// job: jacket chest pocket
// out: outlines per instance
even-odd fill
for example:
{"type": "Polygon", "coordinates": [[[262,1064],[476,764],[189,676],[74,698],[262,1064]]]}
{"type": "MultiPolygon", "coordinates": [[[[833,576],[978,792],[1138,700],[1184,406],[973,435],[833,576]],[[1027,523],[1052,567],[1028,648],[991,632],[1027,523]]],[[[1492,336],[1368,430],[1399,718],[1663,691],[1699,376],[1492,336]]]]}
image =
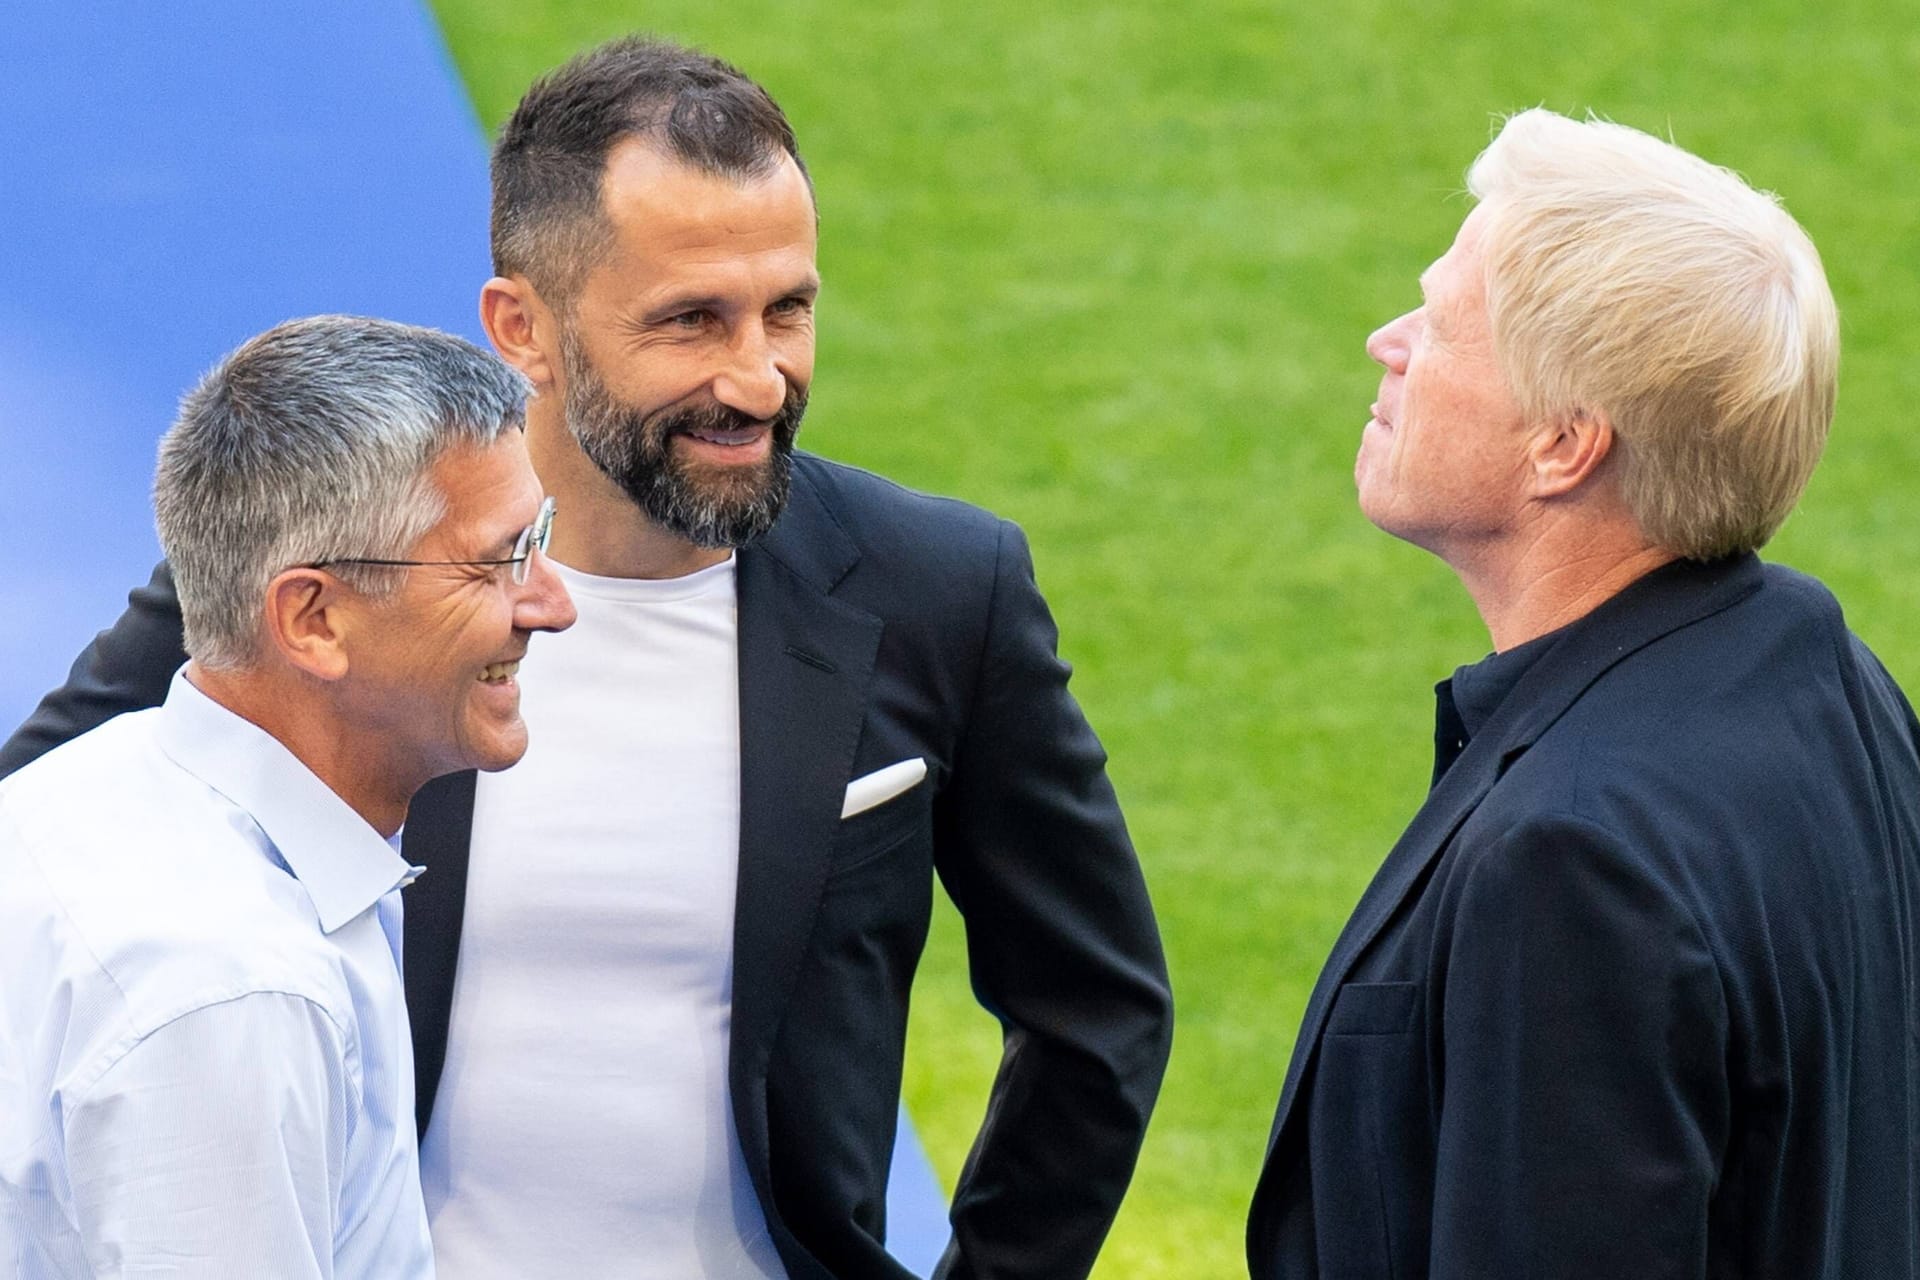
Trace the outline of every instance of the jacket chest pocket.
{"type": "Polygon", "coordinates": [[[1357,983],[1340,986],[1326,1025],[1325,1035],[1400,1035],[1412,1032],[1415,1028],[1422,988],[1418,982],[1357,983]]]}
{"type": "Polygon", "coordinates": [[[1308,1110],[1313,1165],[1315,1237],[1323,1280],[1405,1280],[1426,1275],[1430,1237],[1433,1128],[1423,1024],[1424,985],[1418,982],[1347,983],[1338,990],[1320,1042],[1308,1110]]]}
{"type": "Polygon", "coordinates": [[[931,779],[924,779],[908,790],[872,808],[841,821],[832,846],[828,869],[830,876],[839,876],[880,860],[920,838],[920,843],[928,844],[931,824],[931,779]]]}

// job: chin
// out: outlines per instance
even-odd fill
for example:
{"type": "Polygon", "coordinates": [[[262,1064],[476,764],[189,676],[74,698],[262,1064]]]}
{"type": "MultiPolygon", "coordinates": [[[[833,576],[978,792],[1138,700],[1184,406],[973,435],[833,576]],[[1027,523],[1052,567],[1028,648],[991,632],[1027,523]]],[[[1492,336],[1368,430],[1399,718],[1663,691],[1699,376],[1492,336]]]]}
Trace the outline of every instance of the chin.
{"type": "Polygon", "coordinates": [[[470,762],[464,767],[486,772],[498,772],[513,766],[524,757],[529,744],[527,732],[523,723],[510,730],[488,735],[470,752],[470,762]]]}
{"type": "Polygon", "coordinates": [[[1376,526],[1390,533],[1395,531],[1389,527],[1387,506],[1367,482],[1367,478],[1364,474],[1356,475],[1356,504],[1363,517],[1376,526]]]}
{"type": "Polygon", "coordinates": [[[1396,511],[1390,501],[1372,500],[1363,492],[1358,503],[1360,512],[1367,521],[1383,533],[1410,544],[1431,550],[1430,526],[1410,517],[1405,510],[1396,511]]]}
{"type": "Polygon", "coordinates": [[[514,766],[525,756],[524,744],[520,749],[496,754],[478,763],[473,767],[482,772],[499,772],[514,766]]]}

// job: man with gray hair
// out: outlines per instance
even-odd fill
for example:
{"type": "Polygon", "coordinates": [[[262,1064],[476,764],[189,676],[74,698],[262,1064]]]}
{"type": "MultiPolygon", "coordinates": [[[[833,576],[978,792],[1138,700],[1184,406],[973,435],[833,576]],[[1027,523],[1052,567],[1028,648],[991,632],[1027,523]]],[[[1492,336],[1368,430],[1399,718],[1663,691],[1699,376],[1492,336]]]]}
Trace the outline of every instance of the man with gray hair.
{"type": "Polygon", "coordinates": [[[400,974],[401,888],[422,872],[400,855],[399,830],[416,789],[451,770],[507,768],[527,747],[514,674],[532,632],[568,627],[573,606],[541,555],[553,516],[525,453],[523,378],[465,341],[435,331],[345,316],[288,322],[244,344],[201,381],[162,442],[154,490],[159,532],[175,574],[189,658],[159,708],[119,717],[0,782],[0,1257],[23,1279],[101,1275],[432,1277],[413,1118],[414,1074],[400,974]]]}
{"type": "Polygon", "coordinates": [[[1386,370],[1355,464],[1361,510],[1382,529],[1435,553],[1459,575],[1489,628],[1495,653],[1440,684],[1431,793],[1356,908],[1310,998],[1248,1224],[1254,1277],[1913,1277],[1920,1254],[1920,1082],[1913,1036],[1920,1019],[1920,729],[1906,700],[1818,582],[1755,558],[1795,504],[1824,444],[1835,399],[1837,313],[1813,244],[1772,198],[1680,149],[1624,127],[1530,111],[1514,117],[1469,172],[1475,207],[1448,252],[1422,276],[1423,304],[1372,334],[1366,349],[1386,370]]]}
{"type": "MultiPolygon", "coordinates": [[[[815,370],[818,212],[790,123],[765,89],[718,57],[637,35],[588,50],[533,84],[501,131],[493,156],[493,277],[480,287],[481,320],[497,351],[533,383],[526,436],[537,474],[570,512],[553,545],[555,567],[580,603],[580,624],[536,654],[523,683],[538,742],[512,772],[452,774],[422,789],[408,813],[409,841],[436,869],[409,898],[406,943],[424,1188],[439,1264],[466,1280],[552,1275],[775,1280],[905,1280],[888,1246],[887,1185],[895,1146],[910,991],[930,925],[936,879],[964,916],[972,989],[1001,1028],[1002,1056],[976,1141],[954,1185],[942,1279],[1087,1276],[1128,1184],[1169,1053],[1172,999],[1153,910],[1098,739],[1079,706],[1019,527],[971,506],[914,492],[795,447],[815,370]]],[[[181,618],[165,564],[0,752],[0,775],[118,711],[152,703],[178,659],[181,618]]]]}

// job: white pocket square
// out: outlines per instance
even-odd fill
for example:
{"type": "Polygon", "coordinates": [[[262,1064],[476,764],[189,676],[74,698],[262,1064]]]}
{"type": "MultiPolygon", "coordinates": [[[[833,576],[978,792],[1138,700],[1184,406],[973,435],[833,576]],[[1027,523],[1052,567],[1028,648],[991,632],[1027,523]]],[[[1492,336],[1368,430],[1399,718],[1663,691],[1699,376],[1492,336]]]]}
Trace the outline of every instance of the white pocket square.
{"type": "Polygon", "coordinates": [[[852,781],[847,787],[841,815],[843,820],[875,807],[907,791],[924,779],[927,770],[924,758],[916,757],[880,769],[852,781]]]}

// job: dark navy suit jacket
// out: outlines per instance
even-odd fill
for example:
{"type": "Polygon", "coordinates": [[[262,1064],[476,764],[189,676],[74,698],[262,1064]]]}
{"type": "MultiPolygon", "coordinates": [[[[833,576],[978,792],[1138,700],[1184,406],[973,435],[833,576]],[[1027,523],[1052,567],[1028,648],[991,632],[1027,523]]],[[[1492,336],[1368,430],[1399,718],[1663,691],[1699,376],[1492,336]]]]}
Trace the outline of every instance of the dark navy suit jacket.
{"type": "MultiPolygon", "coordinates": [[[[1128,1181],[1168,1055],[1172,1016],[1164,961],[1144,882],[1104,769],[1105,754],[1067,689],[1068,674],[1019,529],[971,506],[914,494],[861,471],[798,454],[790,503],[772,532],[738,554],[742,762],[730,1088],[742,1149],[776,1245],[793,1280],[909,1277],[884,1251],[884,1195],[895,1129],[909,990],[929,924],[935,873],[965,918],[974,989],[1003,1026],[1007,1047],[982,1130],[953,1197],[954,1240],[940,1275],[1069,1278],[1088,1272],[1128,1181]],[[916,755],[928,763],[928,781],[898,798],[842,822],[839,809],[849,780],[916,755]]],[[[475,775],[442,778],[418,793],[406,823],[407,856],[431,870],[406,892],[406,975],[423,1133],[444,1061],[466,881],[475,775]]],[[[178,605],[164,564],[117,625],[79,657],[68,680],[0,751],[0,775],[122,710],[159,703],[183,656],[178,605]]]]}
{"type": "Polygon", "coordinates": [[[1916,924],[1920,917],[1920,729],[1906,700],[1818,582],[1745,556],[1712,564],[1676,563],[1649,575],[1552,639],[1444,773],[1356,908],[1308,1004],[1249,1221],[1248,1252],[1253,1277],[1497,1278],[1877,1280],[1920,1275],[1920,1071],[1916,1071],[1916,924]]]}

